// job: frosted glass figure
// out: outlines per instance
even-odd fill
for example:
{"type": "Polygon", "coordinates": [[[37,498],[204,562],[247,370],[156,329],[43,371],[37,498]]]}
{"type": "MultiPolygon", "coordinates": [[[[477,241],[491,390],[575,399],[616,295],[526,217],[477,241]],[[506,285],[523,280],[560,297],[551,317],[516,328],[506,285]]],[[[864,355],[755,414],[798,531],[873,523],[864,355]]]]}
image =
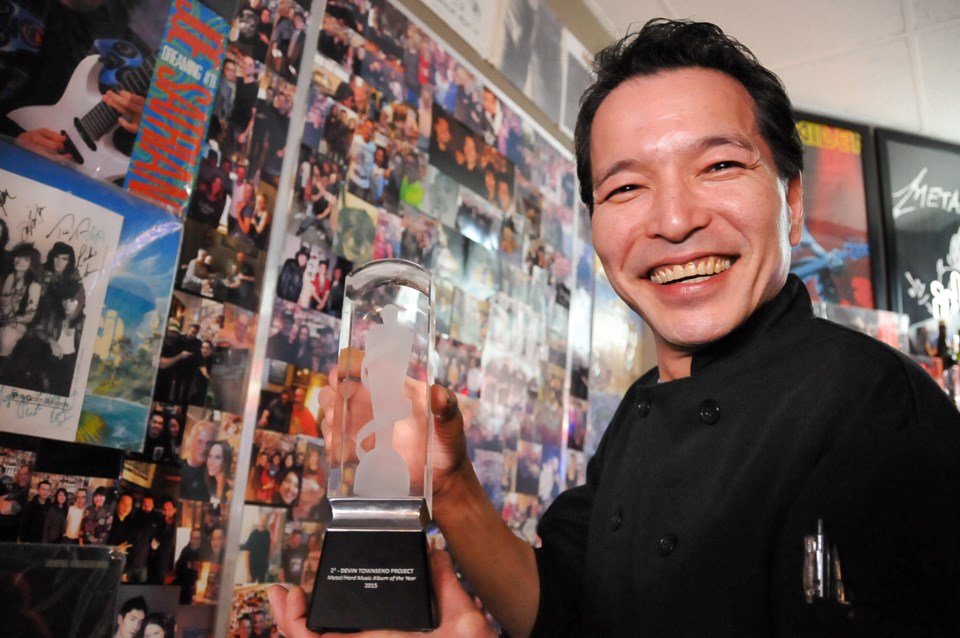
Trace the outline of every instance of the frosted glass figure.
{"type": "Polygon", "coordinates": [[[355,475],[354,492],[357,496],[376,497],[402,497],[410,495],[410,475],[405,460],[393,447],[393,435],[396,422],[412,415],[412,402],[405,396],[404,389],[414,338],[413,330],[397,323],[398,308],[392,304],[384,307],[381,314],[383,323],[370,328],[367,335],[361,378],[371,397],[373,418],[359,430],[356,441],[356,449],[359,462],[355,475]],[[368,451],[363,449],[362,444],[370,435],[375,437],[374,448],[368,451]]]}

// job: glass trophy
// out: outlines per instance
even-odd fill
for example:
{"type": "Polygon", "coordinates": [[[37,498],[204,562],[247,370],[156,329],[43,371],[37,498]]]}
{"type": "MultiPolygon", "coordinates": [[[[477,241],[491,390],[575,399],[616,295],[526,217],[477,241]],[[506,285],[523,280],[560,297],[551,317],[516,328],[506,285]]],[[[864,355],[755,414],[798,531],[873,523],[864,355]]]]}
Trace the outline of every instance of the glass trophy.
{"type": "Polygon", "coordinates": [[[330,482],[328,486],[331,517],[325,536],[307,626],[316,631],[350,631],[370,629],[428,630],[434,628],[436,618],[428,561],[426,531],[432,496],[432,418],[429,405],[429,390],[434,378],[434,350],[433,295],[430,272],[415,263],[394,258],[369,262],[346,277],[337,378],[331,381],[336,405],[327,447],[330,458],[330,482]]]}

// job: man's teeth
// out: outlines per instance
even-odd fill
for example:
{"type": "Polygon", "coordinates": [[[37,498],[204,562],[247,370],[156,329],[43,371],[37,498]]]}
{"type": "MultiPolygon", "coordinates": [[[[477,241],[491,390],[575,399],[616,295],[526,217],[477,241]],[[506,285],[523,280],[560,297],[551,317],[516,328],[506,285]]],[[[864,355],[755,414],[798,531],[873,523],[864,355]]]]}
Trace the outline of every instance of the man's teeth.
{"type": "Polygon", "coordinates": [[[731,264],[731,259],[722,257],[710,257],[694,262],[692,261],[684,265],[678,265],[660,267],[651,272],[650,277],[651,281],[658,284],[664,284],[687,278],[719,274],[729,268],[731,264]]]}

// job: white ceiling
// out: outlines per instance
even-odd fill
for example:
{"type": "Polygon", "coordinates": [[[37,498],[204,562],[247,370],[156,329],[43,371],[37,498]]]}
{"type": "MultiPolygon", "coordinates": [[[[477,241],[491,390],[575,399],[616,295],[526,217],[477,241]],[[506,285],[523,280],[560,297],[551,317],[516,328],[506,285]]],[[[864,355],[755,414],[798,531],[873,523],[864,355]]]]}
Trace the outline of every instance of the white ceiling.
{"type": "Polygon", "coordinates": [[[760,60],[780,76],[797,108],[875,126],[894,128],[960,144],[960,0],[807,0],[803,3],[785,0],[547,0],[549,4],[580,40],[593,51],[651,17],[690,18],[713,22],[748,46],[760,60]]]}

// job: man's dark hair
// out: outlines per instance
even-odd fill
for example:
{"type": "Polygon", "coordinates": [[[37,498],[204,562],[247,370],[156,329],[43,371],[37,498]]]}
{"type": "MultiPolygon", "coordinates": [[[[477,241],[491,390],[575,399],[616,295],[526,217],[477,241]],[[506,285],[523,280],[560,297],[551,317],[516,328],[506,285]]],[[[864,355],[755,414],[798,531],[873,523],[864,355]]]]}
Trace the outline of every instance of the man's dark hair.
{"type": "Polygon", "coordinates": [[[590,148],[591,129],[597,110],[606,97],[622,83],[634,77],[654,75],[666,71],[690,67],[713,69],[727,74],[742,84],[756,104],[757,122],[761,134],[771,149],[779,174],[782,178],[791,179],[799,175],[803,167],[802,147],[796,127],[791,103],[779,78],[760,64],[751,51],[712,23],[657,18],[647,22],[640,31],[631,33],[598,53],[595,58],[596,81],[582,95],[575,130],[575,148],[581,200],[593,214],[593,187],[590,148]]]}
{"type": "Polygon", "coordinates": [[[121,607],[119,613],[120,617],[125,617],[131,610],[139,610],[146,614],[147,612],[147,604],[145,598],[142,596],[137,596],[126,600],[121,607]]]}

